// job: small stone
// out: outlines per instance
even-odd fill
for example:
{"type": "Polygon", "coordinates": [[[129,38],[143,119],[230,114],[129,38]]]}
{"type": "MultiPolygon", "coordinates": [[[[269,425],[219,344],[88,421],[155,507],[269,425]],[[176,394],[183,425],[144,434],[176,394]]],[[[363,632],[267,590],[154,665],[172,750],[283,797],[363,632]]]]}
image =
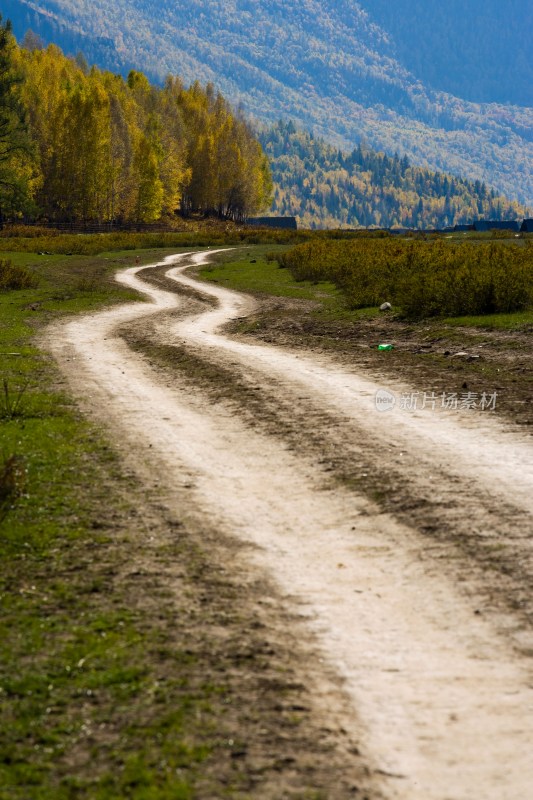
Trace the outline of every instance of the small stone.
{"type": "Polygon", "coordinates": [[[392,307],[391,303],[387,302],[384,302],[380,307],[380,311],[384,312],[389,311],[393,308],[392,307]]]}

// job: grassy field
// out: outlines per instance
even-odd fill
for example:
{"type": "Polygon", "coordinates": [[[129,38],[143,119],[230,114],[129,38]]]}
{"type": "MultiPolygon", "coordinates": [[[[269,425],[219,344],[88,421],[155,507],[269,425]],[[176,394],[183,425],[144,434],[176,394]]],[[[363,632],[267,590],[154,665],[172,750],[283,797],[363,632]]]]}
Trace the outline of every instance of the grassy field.
{"type": "Polygon", "coordinates": [[[242,247],[224,254],[217,255],[215,263],[202,268],[199,274],[203,280],[220,284],[225,287],[266,297],[281,297],[289,299],[313,301],[316,305],[313,314],[325,319],[343,319],[348,321],[379,314],[378,308],[349,310],[342,291],[331,282],[323,281],[296,281],[288,270],[281,268],[272,256],[286,252],[287,246],[260,245],[252,248],[242,247]]]}
{"type": "Polygon", "coordinates": [[[390,302],[403,318],[417,320],[430,318],[501,313],[529,310],[533,309],[533,249],[529,242],[524,246],[511,246],[504,242],[451,243],[441,239],[437,241],[389,239],[362,239],[332,242],[317,240],[294,246],[277,257],[281,267],[287,268],[296,280],[330,280],[343,291],[350,308],[365,308],[390,302]]]}
{"type": "Polygon", "coordinates": [[[494,314],[427,318],[419,321],[402,319],[395,311],[383,314],[376,305],[352,310],[344,292],[329,282],[296,280],[288,269],[280,268],[272,256],[287,252],[288,248],[266,247],[258,250],[242,249],[218,258],[218,265],[204,267],[199,274],[204,280],[213,281],[230,288],[255,294],[259,300],[259,310],[250,317],[235,323],[235,331],[272,343],[328,352],[349,363],[385,377],[409,382],[419,392],[463,392],[465,387],[478,394],[498,392],[498,413],[524,425],[532,425],[533,376],[531,369],[531,331],[533,327],[533,310],[494,314]],[[390,343],[394,347],[388,354],[377,351],[379,343],[390,343]]]}
{"type": "Polygon", "coordinates": [[[472,316],[447,318],[442,321],[447,325],[456,326],[477,327],[498,330],[518,330],[527,329],[533,325],[533,309],[526,311],[520,311],[501,314],[490,314],[478,316],[472,316]]]}
{"type": "Polygon", "coordinates": [[[277,262],[268,259],[268,255],[286,252],[286,246],[261,245],[253,247],[241,247],[216,256],[216,263],[203,267],[200,274],[206,280],[224,285],[241,291],[256,292],[266,295],[290,297],[306,300],[313,300],[319,297],[326,303],[334,305],[341,302],[341,294],[333,283],[323,282],[319,284],[308,281],[295,281],[287,270],[279,268],[277,262]]]}
{"type": "Polygon", "coordinates": [[[270,229],[262,229],[238,226],[233,223],[222,223],[216,220],[208,220],[201,222],[184,223],[185,230],[173,232],[148,233],[120,232],[100,234],[72,234],[38,228],[27,228],[16,226],[0,231],[0,253],[12,251],[66,255],[99,255],[106,251],[116,251],[150,250],[171,248],[177,251],[181,248],[200,248],[206,246],[242,245],[247,244],[252,246],[268,242],[273,245],[294,244],[314,239],[333,240],[339,238],[352,238],[357,235],[349,232],[270,229]]]}
{"type": "MultiPolygon", "coordinates": [[[[88,258],[9,253],[11,259],[36,273],[38,288],[0,293],[0,599],[2,611],[0,621],[0,799],[5,800],[61,800],[65,798],[191,798],[198,773],[216,738],[210,726],[210,701],[223,690],[207,681],[189,685],[192,656],[176,646],[172,636],[173,614],[166,612],[163,598],[156,628],[144,609],[131,601],[131,586],[115,583],[130,544],[130,523],[136,513],[130,497],[131,486],[102,435],[81,417],[63,389],[53,362],[35,345],[35,337],[49,321],[135,297],[109,280],[116,266],[128,264],[122,252],[88,258]]],[[[157,260],[161,253],[137,252],[144,262],[157,260]]],[[[154,586],[154,601],[162,593],[154,586]]]]}

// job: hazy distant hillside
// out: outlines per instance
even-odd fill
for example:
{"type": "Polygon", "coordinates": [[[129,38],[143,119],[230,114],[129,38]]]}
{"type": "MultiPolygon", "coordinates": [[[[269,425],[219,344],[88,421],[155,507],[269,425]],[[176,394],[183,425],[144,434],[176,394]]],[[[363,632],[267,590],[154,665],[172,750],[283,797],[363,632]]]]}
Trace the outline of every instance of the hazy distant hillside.
{"type": "Polygon", "coordinates": [[[494,102],[533,106],[533,7],[530,0],[423,0],[362,0],[362,4],[379,24],[391,34],[397,56],[402,63],[428,85],[475,102],[494,102]]]}
{"type": "MultiPolygon", "coordinates": [[[[432,89],[408,68],[407,51],[411,45],[401,13],[414,17],[416,4],[413,0],[395,0],[393,14],[385,20],[385,1],[309,0],[292,4],[275,0],[159,0],[4,0],[3,11],[14,19],[19,36],[29,26],[71,51],[82,46],[89,59],[109,67],[127,69],[134,65],[161,79],[167,72],[177,72],[187,80],[211,80],[231,99],[262,120],[290,117],[337,144],[352,147],[364,137],[372,148],[405,154],[416,164],[487,182],[502,193],[533,205],[533,109],[494,104],[482,106],[432,89]],[[381,25],[365,10],[373,7],[381,25]]],[[[435,19],[435,31],[420,47],[420,69],[427,70],[433,48],[440,65],[446,60],[445,49],[431,43],[438,38],[438,15],[435,19]]],[[[468,15],[480,34],[486,29],[481,0],[469,0],[468,15]]],[[[485,56],[464,54],[465,71],[470,79],[485,56]]],[[[509,30],[507,13],[501,14],[501,31],[509,30]]]]}

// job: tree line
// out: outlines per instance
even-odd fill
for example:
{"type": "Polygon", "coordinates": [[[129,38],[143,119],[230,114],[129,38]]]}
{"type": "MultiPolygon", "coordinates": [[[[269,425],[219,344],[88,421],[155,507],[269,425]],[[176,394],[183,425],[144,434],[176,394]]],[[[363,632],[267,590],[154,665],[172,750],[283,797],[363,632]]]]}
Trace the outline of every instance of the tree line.
{"type": "Polygon", "coordinates": [[[240,220],[263,209],[269,202],[272,186],[269,164],[248,122],[209,84],[204,88],[197,82],[186,89],[179,77],[169,76],[162,87],[153,86],[142,72],[131,71],[127,78],[88,65],[83,57],[67,58],[57,46],[42,47],[36,37],[26,37],[26,48],[15,43],[9,22],[3,24],[0,16],[0,211],[3,218],[32,217],[54,221],[151,222],[177,214],[215,214],[223,218],[240,220]]]}
{"type": "Polygon", "coordinates": [[[300,223],[307,227],[350,227],[369,226],[423,228],[442,228],[479,219],[517,219],[528,215],[524,207],[499,195],[480,181],[471,181],[412,165],[407,157],[376,152],[361,142],[352,152],[345,152],[298,128],[293,123],[281,121],[260,133],[260,140],[270,160],[275,185],[273,209],[276,214],[297,216],[300,223]]]}

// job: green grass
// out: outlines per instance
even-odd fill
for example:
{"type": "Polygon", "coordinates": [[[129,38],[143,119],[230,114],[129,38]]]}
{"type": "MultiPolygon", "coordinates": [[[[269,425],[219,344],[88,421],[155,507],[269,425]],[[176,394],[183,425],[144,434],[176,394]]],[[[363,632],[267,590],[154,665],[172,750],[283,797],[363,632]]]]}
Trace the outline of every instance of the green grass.
{"type": "MultiPolygon", "coordinates": [[[[178,248],[136,251],[117,249],[94,256],[40,255],[14,247],[5,255],[34,273],[39,282],[32,290],[0,292],[0,389],[6,380],[11,398],[20,398],[14,414],[11,400],[0,403],[0,778],[0,800],[192,800],[199,797],[241,798],[254,796],[249,774],[237,751],[252,742],[252,764],[259,762],[269,776],[286,775],[275,761],[286,753],[289,736],[303,765],[301,789],[286,797],[326,797],[308,786],[308,741],[320,741],[321,729],[312,725],[298,745],[299,716],[290,711],[301,692],[292,672],[292,659],[277,642],[273,656],[262,653],[268,635],[240,581],[225,574],[203,547],[211,532],[201,530],[201,543],[173,513],[146,505],[146,494],[124,470],[100,431],[81,417],[51,359],[36,346],[36,337],[47,324],[109,304],[134,300],[136,295],[113,282],[112,275],[119,267],[158,261],[178,248]],[[243,666],[243,643],[251,648],[243,666]]],[[[287,272],[263,260],[269,246],[224,256],[248,269],[256,291],[279,291],[285,296],[324,300],[332,308],[338,308],[339,292],[329,284],[290,285],[287,272]],[[270,279],[260,272],[261,262],[270,270],[270,279]]]]}
{"type": "MultiPolygon", "coordinates": [[[[115,542],[108,539],[106,519],[116,508],[129,515],[120,494],[110,497],[108,486],[125,484],[115,459],[99,432],[81,418],[68,396],[59,389],[60,378],[52,361],[36,347],[34,338],[48,321],[136,297],[110,280],[121,254],[89,258],[10,253],[13,261],[32,270],[38,278],[37,289],[0,292],[0,375],[12,398],[19,398],[16,414],[9,413],[11,400],[0,402],[0,482],[5,464],[15,455],[23,467],[20,491],[4,492],[6,502],[0,526],[0,800],[53,800],[129,798],[159,800],[194,797],[192,785],[212,747],[203,743],[203,730],[209,730],[210,700],[217,688],[206,683],[190,688],[181,666],[190,656],[169,644],[174,618],[162,600],[157,628],[153,626],[142,610],[133,606],[127,592],[114,587],[113,576],[121,567],[128,534],[124,531],[115,542]]],[[[147,251],[140,254],[143,261],[154,261],[162,256],[147,251]]]]}
{"type": "Polygon", "coordinates": [[[519,330],[533,326],[533,311],[528,311],[497,314],[491,314],[480,316],[469,316],[444,319],[443,322],[448,325],[454,326],[475,327],[504,330],[519,330]]]}
{"type": "Polygon", "coordinates": [[[40,266],[45,266],[65,261],[65,256],[61,255],[42,255],[32,252],[11,251],[4,251],[3,256],[12,260],[14,264],[33,268],[37,273],[40,266]]]}
{"type": "Polygon", "coordinates": [[[280,267],[277,262],[269,259],[268,255],[285,252],[286,246],[262,246],[239,248],[226,254],[218,254],[215,265],[207,265],[200,270],[199,275],[201,279],[235,290],[258,295],[290,298],[307,301],[314,301],[317,305],[312,313],[320,318],[354,320],[364,317],[372,317],[379,313],[377,308],[352,310],[348,308],[342,291],[330,282],[296,281],[288,270],[280,267]]]}
{"type": "Polygon", "coordinates": [[[203,279],[242,291],[307,300],[317,299],[333,302],[341,295],[333,284],[324,282],[317,284],[308,281],[296,282],[286,269],[281,269],[275,261],[267,261],[267,254],[277,252],[281,252],[287,248],[269,245],[236,249],[225,254],[217,254],[215,265],[207,265],[201,269],[200,275],[203,279]]]}

